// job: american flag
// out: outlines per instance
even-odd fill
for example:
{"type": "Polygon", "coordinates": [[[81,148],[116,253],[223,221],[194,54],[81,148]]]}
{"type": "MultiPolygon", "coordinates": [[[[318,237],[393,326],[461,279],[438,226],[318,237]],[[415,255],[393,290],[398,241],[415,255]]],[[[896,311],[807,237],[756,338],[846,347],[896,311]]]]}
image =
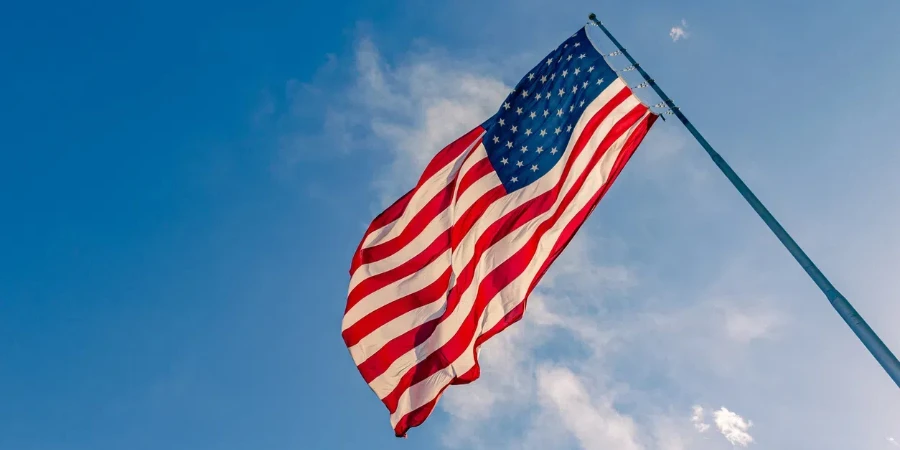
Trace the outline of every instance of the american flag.
{"type": "Polygon", "coordinates": [[[470,383],[479,377],[478,348],[487,340],[521,318],[530,292],[599,202],[658,116],[647,108],[608,65],[583,27],[537,64],[508,95],[495,115],[437,153],[426,167],[416,186],[373,220],[352,259],[348,299],[342,325],[343,338],[361,375],[388,408],[395,435],[404,437],[409,428],[423,424],[448,385],[470,383]]]}

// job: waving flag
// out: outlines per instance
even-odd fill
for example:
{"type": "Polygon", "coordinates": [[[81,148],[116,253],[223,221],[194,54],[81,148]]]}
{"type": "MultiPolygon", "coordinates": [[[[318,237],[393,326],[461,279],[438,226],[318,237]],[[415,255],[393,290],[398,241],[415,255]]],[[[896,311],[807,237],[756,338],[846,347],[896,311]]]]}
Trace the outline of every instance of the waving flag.
{"type": "Polygon", "coordinates": [[[342,336],[363,378],[388,408],[393,429],[398,437],[427,419],[445,387],[472,382],[479,377],[478,346],[522,317],[528,296],[553,261],[560,254],[616,178],[658,116],[645,107],[605,61],[583,28],[550,53],[519,82],[493,117],[438,152],[425,169],[416,186],[372,221],[352,261],[348,299],[342,325],[342,336]]]}

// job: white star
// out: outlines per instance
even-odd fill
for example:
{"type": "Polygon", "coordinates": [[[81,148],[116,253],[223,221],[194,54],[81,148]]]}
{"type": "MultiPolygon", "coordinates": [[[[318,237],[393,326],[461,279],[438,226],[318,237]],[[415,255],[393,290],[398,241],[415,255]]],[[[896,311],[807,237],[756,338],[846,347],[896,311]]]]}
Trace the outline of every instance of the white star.
{"type": "Polygon", "coordinates": [[[561,128],[559,127],[558,126],[555,130],[555,134],[560,134],[561,132],[561,128]]]}
{"type": "Polygon", "coordinates": [[[572,55],[570,55],[572,54],[568,55],[567,60],[568,61],[570,61],[572,59],[572,55]]]}
{"type": "Polygon", "coordinates": [[[518,178],[516,177],[512,177],[511,180],[512,183],[516,183],[518,180],[518,178]]]}
{"type": "Polygon", "coordinates": [[[511,129],[512,133],[516,133],[518,128],[518,127],[514,125],[514,126],[511,127],[511,129]]]}
{"type": "Polygon", "coordinates": [[[549,110],[544,109],[543,116],[546,117],[549,115],[549,110]]]}
{"type": "Polygon", "coordinates": [[[565,70],[560,74],[564,77],[567,76],[568,72],[569,71],[565,70]]]}
{"type": "Polygon", "coordinates": [[[510,141],[508,141],[506,145],[506,146],[508,146],[506,147],[511,149],[513,146],[512,142],[510,141]]]}
{"type": "Polygon", "coordinates": [[[501,159],[501,163],[504,165],[507,165],[508,163],[508,158],[505,158],[505,157],[501,159]]]}
{"type": "Polygon", "coordinates": [[[545,129],[542,129],[540,132],[540,136],[543,137],[547,135],[545,134],[547,134],[545,129]]]}
{"type": "Polygon", "coordinates": [[[574,75],[576,75],[576,76],[581,72],[580,68],[576,68],[574,71],[574,75]]]}
{"type": "Polygon", "coordinates": [[[532,120],[533,119],[536,117],[536,114],[533,110],[532,112],[530,112],[529,116],[532,120]]]}
{"type": "Polygon", "coordinates": [[[535,76],[534,75],[533,73],[529,73],[528,77],[529,81],[533,80],[535,76]]]}
{"type": "Polygon", "coordinates": [[[526,136],[530,136],[532,133],[531,129],[526,129],[526,133],[525,131],[526,136]]]}
{"type": "Polygon", "coordinates": [[[597,84],[600,85],[601,85],[604,80],[605,79],[601,78],[597,80],[597,84]]]}
{"type": "Polygon", "coordinates": [[[560,97],[564,95],[566,91],[564,91],[566,90],[561,88],[558,93],[560,97]]]}
{"type": "Polygon", "coordinates": [[[509,102],[505,102],[503,105],[503,108],[507,110],[511,109],[510,108],[510,104],[509,102]]]}
{"type": "Polygon", "coordinates": [[[555,73],[552,73],[550,77],[551,80],[554,80],[555,78],[555,73]]]}
{"type": "Polygon", "coordinates": [[[582,87],[585,88],[588,86],[589,82],[585,81],[584,83],[583,81],[582,87]]]}
{"type": "Polygon", "coordinates": [[[532,171],[535,172],[538,170],[538,165],[534,164],[536,165],[532,165],[531,168],[532,171]]]}
{"type": "Polygon", "coordinates": [[[551,58],[547,58],[549,59],[546,61],[547,66],[548,65],[552,64],[553,60],[552,56],[551,58]]]}
{"type": "Polygon", "coordinates": [[[525,164],[523,164],[522,161],[519,161],[516,163],[517,167],[521,167],[525,164]]]}
{"type": "Polygon", "coordinates": [[[572,89],[572,94],[577,93],[578,88],[577,85],[574,85],[572,89]]]}
{"type": "Polygon", "coordinates": [[[593,71],[594,70],[594,66],[590,66],[588,70],[589,73],[593,71]]]}
{"type": "Polygon", "coordinates": [[[576,48],[580,46],[580,44],[581,43],[577,42],[574,44],[574,48],[575,46],[576,48]]]}
{"type": "Polygon", "coordinates": [[[529,93],[527,90],[525,90],[522,92],[522,96],[524,97],[528,97],[529,93]]]}
{"type": "Polygon", "coordinates": [[[500,120],[499,118],[499,124],[502,128],[505,124],[505,121],[502,117],[500,120]]]}
{"type": "Polygon", "coordinates": [[[556,154],[558,152],[557,147],[553,147],[551,150],[551,154],[556,154]]]}
{"type": "Polygon", "coordinates": [[[568,125],[566,130],[567,132],[571,132],[572,128],[572,126],[570,125],[568,125]]]}
{"type": "Polygon", "coordinates": [[[585,102],[586,101],[582,100],[579,105],[579,107],[583,107],[585,102]]]}
{"type": "Polygon", "coordinates": [[[499,137],[495,136],[493,137],[493,141],[495,144],[499,143],[500,140],[499,137]]]}
{"type": "Polygon", "coordinates": [[[563,114],[563,110],[562,109],[558,109],[557,114],[560,118],[563,114]]]}
{"type": "Polygon", "coordinates": [[[570,105],[570,111],[571,113],[574,109],[574,105],[570,105]]]}
{"type": "Polygon", "coordinates": [[[538,147],[536,150],[537,153],[539,154],[543,152],[543,147],[538,147]]]}
{"type": "Polygon", "coordinates": [[[526,153],[528,149],[527,150],[527,146],[522,146],[521,148],[521,152],[524,153],[526,153]]]}
{"type": "Polygon", "coordinates": [[[547,80],[547,76],[545,75],[541,77],[540,81],[543,83],[545,83],[547,80]]]}
{"type": "Polygon", "coordinates": [[[523,113],[523,109],[520,107],[518,107],[516,111],[517,114],[520,115],[523,113]]]}
{"type": "Polygon", "coordinates": [[[566,44],[564,44],[563,48],[567,48],[568,46],[567,42],[566,44]]]}
{"type": "Polygon", "coordinates": [[[541,93],[537,93],[539,94],[536,94],[535,98],[537,99],[535,100],[540,100],[542,98],[542,94],[541,93]]]}
{"type": "Polygon", "coordinates": [[[584,53],[580,55],[579,58],[580,59],[584,59],[586,57],[586,53],[585,55],[584,53]]]}

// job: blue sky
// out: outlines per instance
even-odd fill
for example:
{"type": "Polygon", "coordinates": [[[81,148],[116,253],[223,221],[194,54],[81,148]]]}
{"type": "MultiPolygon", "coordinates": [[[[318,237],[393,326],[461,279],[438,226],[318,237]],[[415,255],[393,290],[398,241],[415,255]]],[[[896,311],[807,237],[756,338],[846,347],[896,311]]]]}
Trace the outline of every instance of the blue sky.
{"type": "Polygon", "coordinates": [[[339,335],[351,254],[368,222],[386,202],[409,187],[425,160],[458,134],[494,113],[504,89],[595,12],[671,95],[895,351],[900,351],[898,285],[900,226],[896,107],[900,102],[899,4],[895,1],[839,2],[711,1],[635,4],[520,1],[384,2],[353,1],[313,3],[96,2],[84,7],[55,2],[11,4],[0,17],[0,208],[0,449],[166,449],[513,448],[728,449],[735,445],[773,449],[899,448],[899,393],[810,282],[681,128],[659,121],[620,178],[532,299],[525,320],[484,348],[485,377],[470,386],[451,388],[429,421],[403,441],[393,438],[386,412],[356,371],[339,335]]]}

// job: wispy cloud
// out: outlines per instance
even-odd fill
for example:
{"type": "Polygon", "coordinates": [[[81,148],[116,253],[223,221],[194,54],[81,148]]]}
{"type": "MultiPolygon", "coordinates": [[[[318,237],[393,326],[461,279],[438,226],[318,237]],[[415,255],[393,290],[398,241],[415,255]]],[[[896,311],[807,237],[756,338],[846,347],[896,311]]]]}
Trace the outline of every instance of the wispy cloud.
{"type": "Polygon", "coordinates": [[[576,438],[582,449],[603,449],[638,450],[644,447],[638,442],[636,425],[632,419],[616,410],[608,396],[599,396],[589,393],[580,377],[567,368],[542,366],[538,371],[537,376],[541,403],[553,410],[559,415],[562,423],[576,438]]]}
{"type": "Polygon", "coordinates": [[[732,309],[725,312],[725,327],[727,334],[730,338],[740,342],[749,342],[754,340],[771,336],[773,331],[782,323],[783,318],[773,311],[741,311],[732,309]]]}
{"type": "Polygon", "coordinates": [[[704,411],[702,406],[698,405],[694,405],[692,409],[693,410],[691,418],[691,421],[698,432],[703,433],[707,431],[711,426],[704,421],[704,411]]]}
{"type": "Polygon", "coordinates": [[[363,38],[357,43],[356,54],[357,82],[353,97],[357,99],[353,110],[345,113],[360,116],[373,135],[385,145],[385,149],[392,155],[390,166],[375,182],[382,195],[382,202],[388,204],[414,185],[418,174],[436,152],[453,140],[492,115],[510,89],[500,80],[468,70],[465,62],[451,60],[426,51],[411,56],[399,64],[392,65],[384,61],[374,43],[369,38],[363,38]]]}
{"type": "Polygon", "coordinates": [[[670,30],[669,35],[673,42],[676,42],[682,39],[686,39],[690,36],[687,31],[688,26],[686,20],[682,19],[680,25],[673,26],[670,30]]]}
{"type": "MultiPolygon", "coordinates": [[[[692,404],[698,399],[721,398],[730,405],[755,401],[760,388],[773,395],[801,392],[810,398],[832,386],[809,380],[826,371],[842,371],[847,377],[849,368],[833,366],[835,345],[829,345],[827,354],[810,353],[796,333],[821,333],[792,318],[798,289],[793,278],[785,282],[774,259],[770,236],[743,235],[742,240],[728,237],[729,247],[710,250],[674,242],[691,234],[684,230],[702,230],[705,239],[717,229],[740,230],[722,222],[733,210],[745,211],[729,191],[720,196],[705,174],[706,160],[695,166],[693,156],[681,148],[693,144],[664,126],[653,131],[620,183],[644,190],[626,200],[628,215],[641,217],[625,226],[647,227],[647,242],[633,238],[626,242],[610,226],[610,201],[605,201],[545,277],[530,299],[524,319],[483,345],[481,379],[469,385],[448,389],[428,427],[444,422],[443,443],[452,448],[583,449],[599,447],[656,450],[716,450],[725,445],[719,433],[735,447],[753,444],[752,423],[730,410],[692,404]],[[807,355],[808,368],[787,364],[799,351],[807,355]],[[771,376],[776,367],[789,375],[771,376]],[[677,262],[659,262],[672,254],[677,262]],[[691,190],[685,179],[699,187],[691,190]]],[[[382,161],[373,167],[378,201],[389,201],[411,186],[423,164],[439,148],[493,112],[508,88],[491,70],[429,50],[387,60],[371,40],[361,39],[357,46],[352,86],[346,102],[333,115],[365,132],[360,134],[382,161]]],[[[833,410],[811,411],[801,402],[767,407],[764,411],[795,416],[802,430],[817,429],[819,423],[836,423],[834,411],[854,411],[844,420],[856,434],[871,436],[873,445],[885,445],[878,431],[898,416],[866,417],[867,402],[847,394],[833,410]]],[[[815,441],[819,448],[838,449],[844,441],[834,435],[815,441]]],[[[838,333],[829,343],[846,342],[845,333],[838,333]]],[[[676,40],[687,38],[685,21],[676,40]]]]}
{"type": "MultiPolygon", "coordinates": [[[[747,312],[733,313],[729,323],[721,311],[717,312],[723,320],[711,322],[700,318],[706,313],[691,305],[666,318],[665,324],[608,300],[646,289],[639,271],[626,264],[605,262],[621,254],[625,245],[614,237],[604,237],[590,226],[582,229],[531,296],[524,320],[484,344],[480,357],[482,378],[466,387],[449,389],[437,406],[450,417],[443,443],[452,448],[616,448],[626,450],[690,448],[692,429],[706,431],[712,426],[702,421],[686,424],[682,415],[663,411],[673,405],[656,403],[653,386],[632,383],[631,377],[618,373],[620,363],[633,361],[633,353],[626,350],[628,344],[650,347],[662,335],[696,332],[697,328],[723,334],[710,342],[727,342],[728,332],[734,333],[735,346],[767,334],[768,323],[747,312]]],[[[410,187],[421,168],[438,149],[493,112],[508,89],[500,80],[473,69],[467,63],[446,58],[437,61],[426,52],[404,58],[399,64],[385,61],[372,41],[364,39],[357,44],[355,92],[357,111],[371,118],[367,125],[373,140],[379,142],[390,157],[375,185],[386,202],[410,187]]],[[[664,356],[647,353],[646,364],[664,356]]],[[[678,349],[686,354],[697,354],[693,349],[678,349]]],[[[662,353],[675,349],[660,346],[662,353]]],[[[723,355],[733,355],[731,348],[723,355]]]]}
{"type": "Polygon", "coordinates": [[[891,444],[895,446],[900,447],[900,443],[898,443],[896,439],[892,437],[887,437],[886,440],[891,444]]]}
{"type": "Polygon", "coordinates": [[[729,410],[723,407],[721,409],[714,412],[714,421],[717,428],[728,441],[733,445],[737,445],[745,447],[754,441],[752,437],[747,430],[752,426],[752,422],[729,410]]]}

